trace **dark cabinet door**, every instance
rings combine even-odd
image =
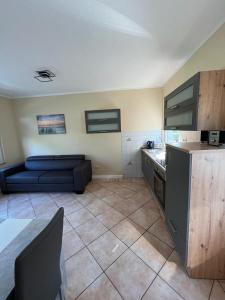
[[[199,82],[200,74],[198,73],[183,84],[166,97],[165,96],[164,119],[164,129],[169,130],[197,130],[197,115],[198,109],[199,87]]]
[[[176,247],[176,249],[180,255],[183,262],[186,263],[187,249],[187,238],[188,226],[189,204],[190,164],[190,155],[182,151],[177,150],[171,147],[167,147],[167,177],[165,199],[165,209],[166,219],[171,234],[174,240]]]
[[[142,171],[145,178],[149,184],[152,190],[154,190],[154,164],[150,157],[142,151]]]

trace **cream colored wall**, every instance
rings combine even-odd
[[[164,95],[168,94],[185,81],[197,72],[202,71],[222,69],[225,69],[225,23],[215,34],[211,36],[205,44],[197,50],[194,54],[177,73],[173,76],[169,80],[165,85],[163,89],[164,89]]]
[[[22,150],[20,145],[16,128],[15,119],[12,100],[1,97],[0,98],[0,136],[2,140],[6,162],[8,163],[12,163],[17,162],[22,160],[23,158]]]
[[[86,134],[84,112],[86,110],[102,109],[121,108],[121,115],[122,131],[141,131],[162,128],[162,89],[148,89],[121,91],[90,93],[71,95],[45,97],[14,100],[14,104],[23,148],[25,155],[58,154],[84,153],[92,160],[95,174],[110,174],[118,175],[122,173],[121,133]],[[64,135],[38,135],[36,117],[39,114],[55,114],[64,112],[65,116],[67,133]]]

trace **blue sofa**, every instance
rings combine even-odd
[[[32,156],[27,158],[25,162],[18,164],[9,166],[0,170],[0,186],[2,193],[25,192],[75,192],[80,194],[84,192],[86,186],[92,178],[92,169],[90,160],[85,160],[85,155],[61,155],[53,156],[47,155],[45,156]]]

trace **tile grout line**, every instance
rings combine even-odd
[[[210,291],[209,295],[208,300],[210,300],[210,299],[214,285],[215,284],[215,280],[214,279],[210,290]]]
[[[217,280],[217,281],[224,292],[225,294],[225,291],[220,281],[223,280],[222,278],[221,280]]]
[[[77,299],[82,293],[83,295],[84,291],[88,289],[102,274],[104,274],[108,277],[104,270],[98,262],[94,256],[91,252],[89,248],[87,247],[86,247],[89,253],[94,260],[95,261],[102,271],[102,273],[93,281],[87,286],[89,287],[87,287],[83,290],[81,294],[77,295],[79,296],[74,299]],[[119,291],[117,289],[114,285],[113,283],[113,285],[119,294],[120,295]],[[110,281],[112,284],[111,280]],[[123,300],[123,297],[122,298]]]

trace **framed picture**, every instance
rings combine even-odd
[[[36,118],[37,118],[38,130],[39,135],[52,134],[65,134],[66,132],[65,122],[65,118],[64,114],[53,114],[49,115],[37,115]]]

